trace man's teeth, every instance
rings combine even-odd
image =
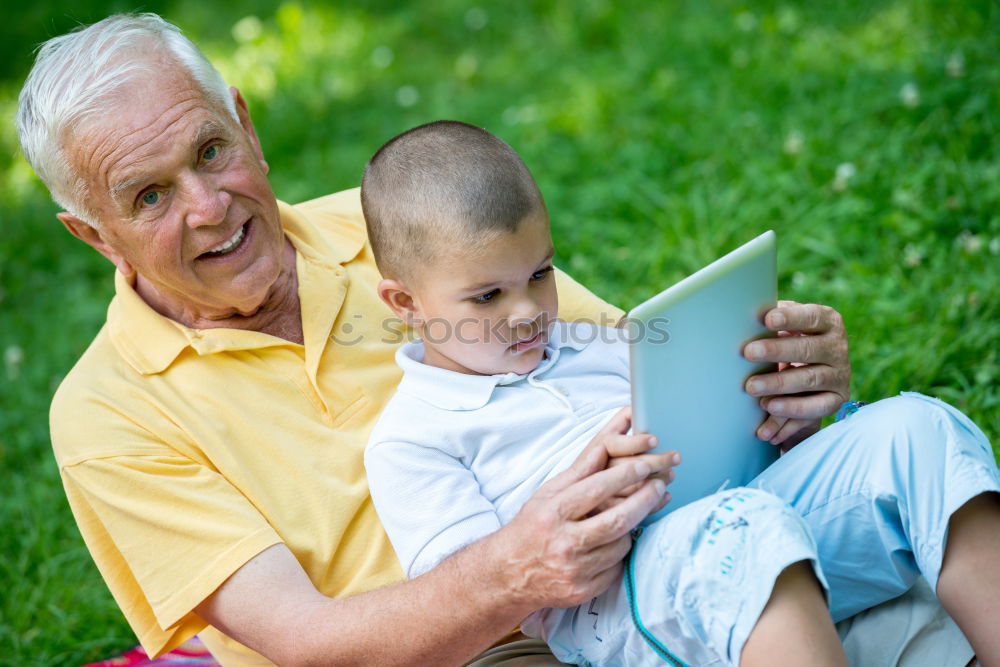
[[[241,226],[233,236],[228,240],[209,250],[207,254],[213,254],[215,255],[228,253],[238,246],[244,236],[244,226]]]

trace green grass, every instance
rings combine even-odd
[[[781,292],[786,298],[827,303],[844,313],[851,335],[854,394],[869,401],[908,389],[939,395],[968,412],[995,442],[1000,434],[1000,58],[1000,10],[993,2],[644,2],[627,11],[611,0],[468,4],[453,0],[425,3],[244,3],[240,14],[211,2],[145,2],[184,28],[247,96],[272,169],[275,191],[292,202],[357,185],[366,157],[397,131],[437,118],[456,118],[483,125],[519,149],[543,188],[552,216],[560,263],[598,293],[626,308],[768,227],[778,231]],[[66,234],[52,215],[56,210],[17,154],[10,120],[34,43],[130,3],[36,3],[5,11],[0,44],[0,209],[0,591],[0,665],[80,664],[124,648],[134,640],[85,551],[65,502],[48,444],[47,408],[53,389],[101,325],[111,289],[110,265]],[[838,165],[853,165],[854,176],[837,183]]]

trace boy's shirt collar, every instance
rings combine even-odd
[[[586,347],[589,341],[571,335],[571,325],[556,320],[545,348],[545,356],[538,366],[527,374],[508,373],[487,376],[467,374],[435,367],[423,363],[424,347],[422,340],[411,341],[396,351],[396,361],[405,373],[396,391],[411,395],[444,410],[461,411],[475,410],[487,405],[496,386],[514,384],[544,373],[556,363],[563,347],[579,351]]]

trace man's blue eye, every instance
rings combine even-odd
[[[143,204],[149,206],[155,205],[159,201],[160,197],[160,192],[153,190],[155,191],[149,191],[143,194],[141,199]]]
[[[219,149],[218,145],[211,145],[204,151],[203,156],[203,160],[208,161],[212,160],[218,156]]]

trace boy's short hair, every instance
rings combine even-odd
[[[473,244],[487,242],[501,233],[515,231],[521,221],[532,213],[545,211],[542,195],[525,164],[510,146],[485,130],[459,121],[436,121],[409,130],[393,138],[380,148],[366,165],[361,190],[362,207],[377,265],[385,277],[408,278],[414,267],[432,261],[441,247],[452,243]]]

